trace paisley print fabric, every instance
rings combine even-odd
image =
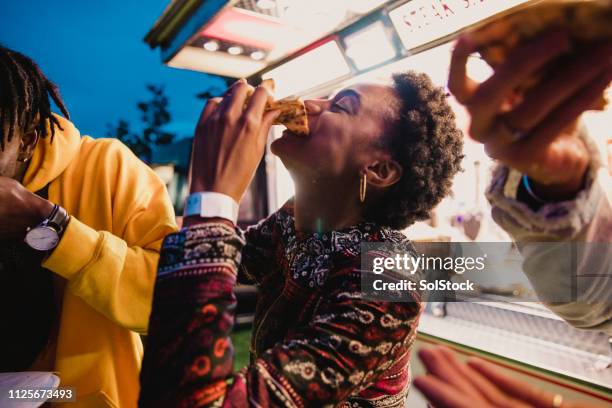
[[[295,231],[292,209],[291,203],[244,233],[221,224],[202,224],[168,236],[162,249],[141,379],[140,406],[179,407],[220,406],[229,407],[402,407],[410,387],[409,358],[421,309],[420,294],[412,293],[412,302],[382,302],[361,298],[361,288],[360,249],[361,242],[387,242],[413,252],[411,244],[401,233],[369,223],[327,233],[303,234]],[[233,348],[229,337],[234,319],[235,299],[233,290],[238,280],[259,285],[259,296],[253,328],[250,365],[237,373],[233,373]]]

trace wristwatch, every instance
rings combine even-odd
[[[32,228],[28,228],[24,241],[28,245],[32,248],[39,251],[49,251],[55,248],[59,243],[61,236],[65,229],[69,221],[69,216],[64,208],[56,204],[51,214],[38,225]]]

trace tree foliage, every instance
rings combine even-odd
[[[128,121],[124,119],[119,119],[116,124],[109,123],[107,126],[107,136],[116,138],[120,140],[130,148],[139,158],[148,163],[151,162],[153,147],[171,143],[174,139],[176,135],[174,133],[164,130],[164,126],[170,122],[172,118],[168,109],[169,99],[165,94],[164,87],[160,85],[147,84],[146,88],[150,95],[150,99],[146,101],[137,103],[137,107],[140,112],[140,116],[142,127],[140,131],[133,131]]]
[[[204,100],[205,101],[214,97],[221,97],[223,94],[226,88],[230,86],[235,80],[231,78],[218,76],[222,80],[224,85],[215,84],[211,86],[206,90],[197,94],[196,93],[196,98],[200,100]]]

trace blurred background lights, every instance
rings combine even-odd
[[[258,61],[263,59],[265,56],[265,54],[261,51],[255,51],[250,54],[250,56],[251,58]]]
[[[275,1],[273,0],[258,0],[256,3],[257,7],[263,10],[268,10],[273,9],[276,5]]]
[[[218,42],[214,41],[210,40],[212,41],[208,41],[204,44],[204,48],[209,51],[213,52],[218,50],[219,49],[219,45]]]
[[[243,48],[239,46],[232,46],[228,48],[228,53],[232,55],[238,55],[242,53],[243,52]]]

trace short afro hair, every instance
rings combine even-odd
[[[365,219],[396,229],[403,229],[417,221],[429,218],[431,210],[449,193],[454,175],[461,170],[461,162],[463,158],[463,134],[456,126],[454,114],[446,100],[447,95],[443,88],[435,86],[426,74],[409,71],[404,73],[398,73],[393,76],[393,88],[398,98],[398,102],[382,140],[383,148],[391,152],[392,156],[403,168],[402,178],[384,193],[383,199],[366,209]]]

